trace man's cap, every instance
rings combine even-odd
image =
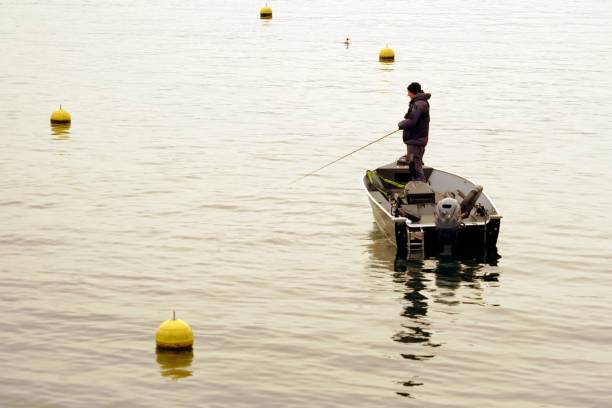
[[[421,85],[417,82],[413,82],[407,87],[408,91],[409,91],[414,94],[418,94],[418,93],[422,92]]]

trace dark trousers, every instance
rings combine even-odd
[[[419,145],[413,145],[407,144],[407,153],[406,157],[410,167],[412,178],[412,180],[425,182],[426,180],[425,175],[423,169],[423,158],[425,151],[425,146]]]

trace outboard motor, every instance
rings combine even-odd
[[[457,240],[458,230],[461,224],[461,207],[457,200],[451,197],[447,197],[439,201],[436,207],[435,214],[435,223],[438,236],[438,243],[441,255],[453,255],[453,248],[455,245]]]

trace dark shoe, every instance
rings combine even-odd
[[[401,156],[397,161],[397,165],[406,166],[410,165],[409,164],[409,161],[407,156]]]

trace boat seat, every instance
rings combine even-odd
[[[409,181],[405,186],[405,197],[407,204],[435,204],[435,194],[433,190],[430,185],[424,182],[416,181]]]

